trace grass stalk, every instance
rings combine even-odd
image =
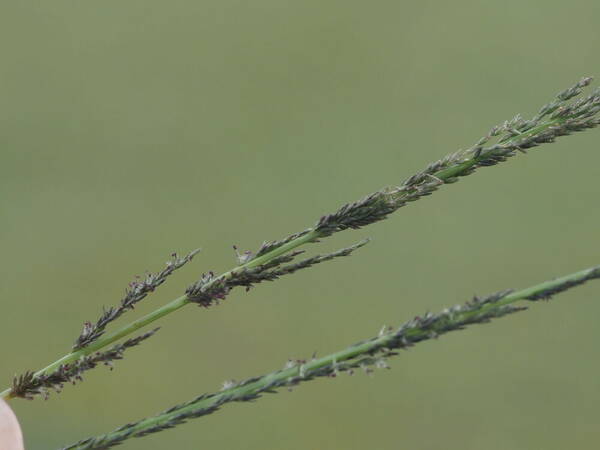
[[[476,297],[465,304],[446,309],[438,314],[429,313],[410,320],[395,330],[383,329],[377,336],[323,357],[306,360],[288,361],[284,369],[261,376],[251,378],[239,383],[227,382],[221,391],[202,395],[190,401],[173,407],[157,415],[121,427],[109,433],[80,441],[63,450],[85,450],[109,448],[133,437],[141,437],[180,425],[189,419],[211,414],[227,403],[254,401],[266,393],[275,393],[277,388],[290,387],[320,377],[335,377],[344,372],[352,374],[356,368],[369,372],[375,368],[388,368],[385,360],[398,354],[395,350],[407,348],[419,342],[438,337],[451,331],[463,329],[468,325],[487,322],[528,308],[513,305],[522,300],[534,301],[545,299],[591,280],[600,278],[600,265],[516,291],[504,291],[482,298]]]

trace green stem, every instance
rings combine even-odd
[[[67,448],[71,450],[80,449],[106,448],[110,444],[115,445],[130,437],[143,436],[151,432],[158,431],[182,423],[187,419],[212,413],[227,402],[253,400],[261,393],[280,387],[310,380],[317,376],[325,376],[331,373],[331,369],[338,367],[344,370],[361,365],[361,357],[370,358],[380,349],[399,347],[392,342],[398,337],[388,334],[381,334],[377,337],[367,340],[321,358],[306,362],[256,378],[252,381],[229,388],[213,394],[203,396],[153,417],[147,418],[104,435],[82,441]],[[600,277],[600,266],[580,271],[563,277],[541,283],[512,293],[490,303],[483,303],[471,310],[457,312],[446,316],[445,321],[428,326],[417,325],[407,329],[404,335],[409,343],[420,342],[452,330],[462,329],[466,325],[477,322],[477,318],[485,317],[486,313],[500,310],[504,306],[523,300],[530,299],[539,294],[559,293],[591,279]],[[328,368],[330,372],[322,372]]]

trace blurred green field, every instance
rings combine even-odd
[[[116,304],[133,275],[161,268],[171,252],[204,248],[194,261],[120,323],[124,323],[177,296],[204,270],[224,271],[234,265],[233,243],[246,250],[310,226],[319,216],[383,186],[397,183],[444,154],[471,145],[491,127],[519,112],[528,115],[583,75],[600,76],[600,1],[411,2],[307,1],[116,1],[88,2],[7,0],[0,16],[0,217],[1,379],[6,386],[15,373],[41,367],[67,352],[85,320],[97,318],[102,305]],[[223,305],[207,310],[190,306],[162,321],[159,334],[118,362],[113,372],[100,368],[50,401],[11,402],[23,425],[28,449],[55,448],[168,408],[201,393],[219,389],[223,379],[241,379],[282,367],[287,359],[327,353],[377,333],[383,324],[396,325],[417,314],[505,288],[525,286],[600,263],[598,189],[600,174],[600,131],[592,130],[531,151],[496,168],[485,169],[365,230],[341,233],[321,244],[319,251],[342,247],[368,236],[374,241],[355,255],[230,297]],[[232,404],[215,414],[170,431],[125,443],[126,449],[443,449],[469,450],[594,448],[600,438],[598,329],[600,286],[590,284],[515,316],[423,344],[393,360],[392,371],[313,382],[251,404]]]

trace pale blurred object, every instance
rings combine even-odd
[[[0,450],[23,450],[24,448],[22,435],[20,427],[16,417],[11,409],[4,400],[0,399]]]

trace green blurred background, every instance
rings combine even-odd
[[[176,297],[204,270],[224,271],[234,265],[233,243],[246,250],[311,225],[319,216],[383,186],[396,183],[444,154],[470,145],[495,124],[519,112],[528,115],[583,75],[600,75],[600,1],[405,2],[318,1],[10,1],[3,1],[0,19],[0,199],[2,379],[6,385],[15,373],[43,366],[68,351],[84,320],[97,318],[102,306],[116,304],[134,274],[160,269],[170,253],[204,247],[198,257],[120,324]],[[205,311],[191,306],[162,320],[160,333],[146,344],[131,351],[112,373],[102,368],[48,401],[13,401],[30,449],[54,448],[154,413],[203,392],[217,390],[224,379],[240,379],[282,367],[287,359],[330,352],[377,333],[382,324],[395,325],[415,315],[508,287],[522,287],[598,263],[600,131],[593,130],[532,151],[497,168],[487,169],[400,211],[387,221],[360,231],[340,233],[317,247],[322,251],[347,245],[369,235],[374,240],[358,254],[251,290],[233,293],[223,305]],[[315,382],[250,404],[236,404],[174,430],[126,443],[128,449],[366,449],[544,449],[589,448],[597,445],[600,393],[597,326],[599,286],[589,285],[519,315],[422,344],[393,361],[391,371]]]

